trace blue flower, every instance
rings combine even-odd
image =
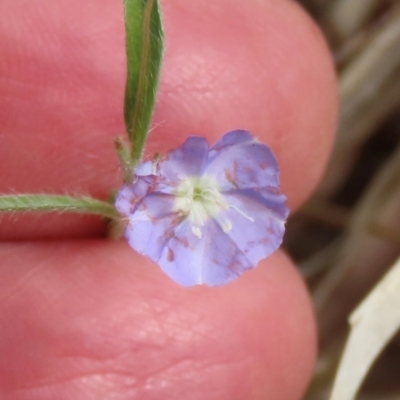
[[[276,159],[269,148],[246,131],[237,130],[225,134],[211,149],[204,137],[191,136],[179,147],[171,151],[162,159],[144,162],[135,169],[135,178],[133,182],[124,186],[117,195],[116,208],[127,220],[125,235],[131,247],[159,264],[163,271],[175,281],[184,286],[203,284],[214,286],[226,284],[257,264],[262,259],[268,256],[281,245],[285,222],[289,211],[285,205],[286,197],[279,193],[279,171]]]

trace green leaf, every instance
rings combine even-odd
[[[134,165],[140,161],[143,150],[148,133],[153,112],[158,84],[163,50],[163,31],[158,0],[124,0],[125,12],[126,45],[127,63],[127,76],[124,111],[125,123],[129,138],[132,144],[132,158]]]
[[[78,198],[59,195],[35,194],[26,194],[22,195],[6,195],[0,196],[0,212],[18,212],[22,211],[29,212],[49,212],[54,211],[79,213],[99,215],[108,218],[116,218],[118,214],[112,204],[89,197],[82,197]]]

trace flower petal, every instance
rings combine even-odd
[[[154,261],[158,261],[167,242],[170,238],[176,226],[181,222],[182,218],[174,212],[174,197],[164,194],[154,193],[146,196],[133,213],[129,217],[129,223],[125,231],[125,235],[131,247],[139,253],[148,257]]]
[[[175,281],[184,286],[191,286],[199,284],[205,284],[211,286],[216,286],[226,284],[240,275],[246,270],[254,266],[242,253],[231,239],[224,233],[219,225],[214,220],[210,219],[201,228],[202,237],[198,238],[192,231],[192,225],[189,221],[185,220],[181,225],[177,227],[173,235],[168,242],[162,253],[159,264],[163,271]]]
[[[223,135],[221,139],[216,142],[210,150],[211,157],[214,151],[219,151],[226,147],[252,141],[254,140],[254,136],[250,132],[243,130],[234,130],[227,133]]]
[[[149,177],[136,177],[134,183],[123,186],[119,191],[116,198],[115,205],[118,212],[126,216],[132,214],[143,199],[148,193],[148,192],[154,180]]]
[[[144,162],[143,162],[137,166],[134,170],[135,175],[139,176],[143,176],[156,175],[157,168],[157,161],[153,160],[149,160]]]
[[[237,130],[228,133],[210,149],[208,166],[204,169],[204,174],[215,176],[219,183],[222,191],[234,189],[252,188],[255,189],[268,188],[274,191],[278,190],[279,186],[279,170],[277,162],[270,149],[265,145],[254,138],[249,132],[241,130]]]
[[[250,261],[255,266],[258,262],[272,253],[281,245],[285,228],[284,226],[288,211],[284,203],[286,197],[279,195],[266,199],[254,191],[247,190],[226,193],[224,196],[230,207],[229,210],[224,210],[215,217],[221,227],[226,226],[226,221],[229,221],[230,230],[225,230],[225,234],[230,237],[240,250]]]
[[[180,147],[168,153],[165,159],[144,162],[135,169],[135,180],[121,189],[117,195],[116,208],[128,221],[125,234],[131,247],[140,253],[159,263],[162,269],[175,281],[185,286],[204,284],[211,286],[223,285],[237,277],[246,270],[256,266],[259,261],[269,255],[278,248],[282,241],[285,220],[288,214],[285,204],[286,198],[279,193],[279,171],[276,160],[269,148],[255,139],[249,132],[239,130],[228,133],[210,149],[205,138],[192,136]]]
[[[177,183],[183,178],[190,176],[201,175],[203,169],[207,160],[209,147],[207,140],[205,138],[196,136],[190,136],[181,146],[167,153],[166,158],[158,162],[158,173],[160,177],[162,177],[163,182],[172,184]]]

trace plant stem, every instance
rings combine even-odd
[[[29,212],[50,212],[54,211],[63,212],[68,212],[99,215],[108,218],[114,219],[118,215],[112,204],[89,197],[80,197],[78,198],[60,195],[34,194],[24,194],[22,195],[4,195],[0,196],[0,212],[18,212],[22,211]]]
[[[132,182],[134,176],[133,169],[135,165],[132,160],[130,155],[130,151],[128,147],[125,143],[122,137],[117,137],[114,141],[115,150],[119,159],[123,174],[123,179],[126,184]]]

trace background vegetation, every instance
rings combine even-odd
[[[338,70],[341,101],[340,123],[335,148],[328,168],[318,190],[302,210],[289,220],[285,247],[299,263],[312,291],[317,315],[320,340],[320,356],[312,385],[305,399],[310,400],[328,399],[349,330],[348,316],[400,256],[400,6],[400,2],[392,0],[302,0],[301,2],[317,21],[324,32],[331,47]],[[370,371],[357,399],[368,400],[389,400],[400,399],[400,334],[392,339]]]

